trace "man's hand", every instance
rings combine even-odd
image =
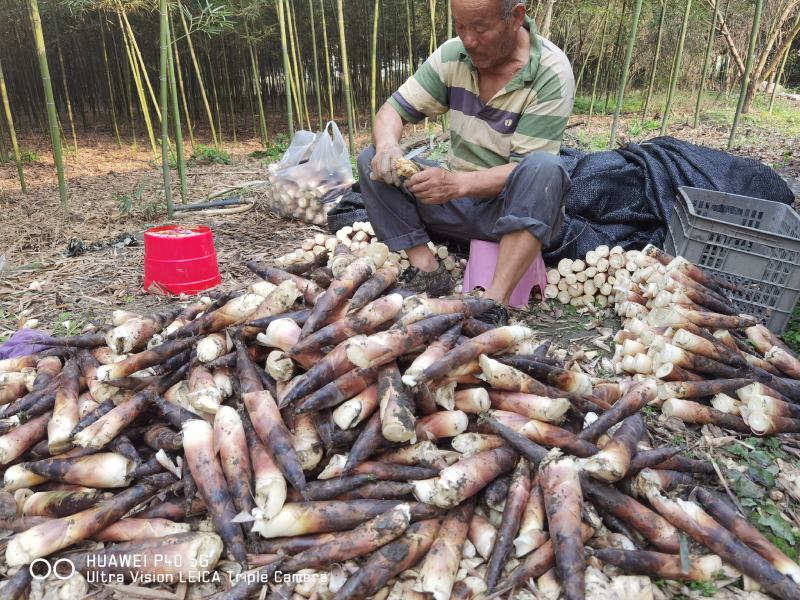
[[[372,179],[400,187],[401,180],[394,166],[395,160],[403,157],[403,153],[399,145],[395,144],[390,144],[386,146],[376,148],[376,154],[371,163],[372,171]]]
[[[406,181],[406,187],[415,197],[418,201],[424,204],[442,204],[465,195],[462,190],[459,174],[437,167],[428,167],[414,175]]]

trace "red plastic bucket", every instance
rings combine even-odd
[[[165,225],[147,230],[144,234],[144,288],[146,292],[153,286],[174,294],[193,294],[215,286],[221,282],[211,229],[205,226],[185,225]]]

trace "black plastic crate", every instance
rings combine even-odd
[[[730,292],[731,298],[742,312],[756,316],[773,332],[780,334],[788,322],[800,295],[800,215],[786,204],[727,193],[690,187],[680,187],[665,241],[665,250],[673,255],[680,256],[736,284],[741,291]]]

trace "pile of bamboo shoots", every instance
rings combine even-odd
[[[800,432],[800,386],[800,361],[782,341],[750,315],[740,314],[726,293],[735,287],[728,282],[708,274],[681,257],[673,257],[649,245],[636,259],[637,268],[629,278],[619,278],[615,286],[615,307],[623,322],[623,329],[617,333],[615,361],[617,370],[640,377],[655,377],[659,380],[656,403],[665,415],[677,417],[687,423],[712,424],[740,432],[751,432],[757,435]]]
[[[353,180],[350,168],[335,172],[321,167],[315,171],[311,171],[311,162],[290,169],[269,174],[268,178],[272,186],[272,208],[281,215],[298,219],[323,227],[327,222],[327,214],[336,204],[343,194],[351,188]]]
[[[560,303],[580,307],[594,304],[600,308],[606,308],[614,298],[613,288],[618,278],[627,279],[636,268],[637,250],[624,251],[621,246],[610,247],[603,245],[592,251],[588,251],[584,259],[573,260],[568,258],[560,260],[556,268],[547,272],[547,285],[544,291],[545,299],[557,299]]]
[[[777,598],[800,598],[798,567],[711,492],[699,486],[687,501],[670,493],[692,487],[710,472],[707,464],[681,456],[679,447],[653,447],[640,409],[658,398],[662,388],[652,378],[609,382],[564,367],[528,327],[516,324],[496,328],[475,319],[493,303],[474,297],[424,298],[396,288],[399,267],[383,244],[372,244],[356,255],[341,245],[323,257],[291,265],[291,271],[252,262],[247,266],[262,279],[243,291],[147,314],[118,313],[113,327],[51,341],[49,350],[0,362],[0,463],[4,468],[0,527],[14,534],[5,541],[6,580],[0,598],[23,597],[32,580],[28,565],[39,558],[69,558],[77,571],[67,598],[86,594],[86,582],[191,584],[193,598],[240,599],[260,596],[266,584],[279,597],[335,599],[476,598],[498,593],[554,599],[648,597],[656,593],[652,578],[728,584],[743,576]],[[689,554],[681,552],[680,531],[696,541]],[[123,564],[120,557],[134,555],[141,559]]]
[[[336,253],[337,246],[344,246],[349,253],[355,255],[369,254],[369,247],[378,242],[371,223],[367,222],[356,222],[351,226],[346,226],[338,230],[335,235],[327,235],[322,232],[303,240],[298,248],[275,259],[274,263],[277,268],[293,270],[297,267],[302,267],[315,261],[319,262],[321,258],[330,257],[326,265],[332,268],[332,260]],[[459,286],[463,278],[463,273],[466,266],[466,259],[459,258],[451,254],[445,245],[439,245],[429,242],[428,246],[451,274]],[[397,264],[401,272],[410,266],[406,252],[402,250],[398,253],[389,253],[389,260]],[[456,291],[460,293],[460,286]]]

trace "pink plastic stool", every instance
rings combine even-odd
[[[465,293],[470,291],[477,287],[488,288],[493,278],[499,253],[499,244],[491,242],[478,240],[471,240],[469,259],[465,270],[463,288]],[[540,254],[523,276],[510,297],[510,307],[519,308],[527,306],[532,288],[537,285],[542,293],[547,285],[546,272],[546,267]]]

